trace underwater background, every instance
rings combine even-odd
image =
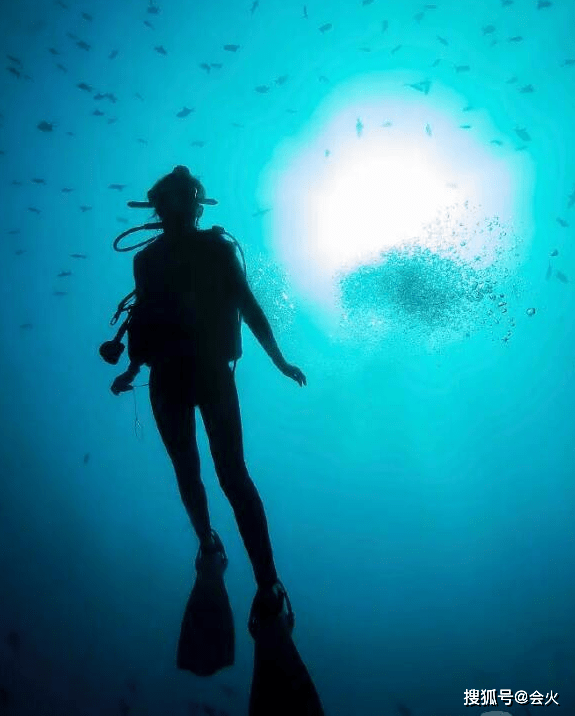
[[[279,373],[244,326],[244,355],[236,369],[247,465],[264,501],[278,568],[296,613],[295,640],[330,716],[451,716],[495,710],[527,715],[555,709],[575,715],[574,407],[575,403],[574,243],[575,207],[575,5],[567,0],[437,0],[437,4],[383,0],[214,2],[124,0],[119,2],[22,1],[0,5],[0,167],[1,251],[0,714],[231,716],[247,714],[253,652],[246,621],[256,585],[231,510],[219,488],[202,426],[198,438],[214,528],[222,535],[230,561],[225,579],[236,619],[237,665],[207,680],[176,670],[175,651],[198,548],[150,410],[146,387],[115,398],[108,388],[118,371],[101,361],[97,347],[114,335],[108,323],[120,298],[132,290],[132,254],[114,254],[111,245],[116,235],[151,218],[127,207],[177,164],[188,165],[220,204],[206,210],[200,226],[224,225],[245,250],[250,284],[268,315],[286,359],[303,368],[309,385],[301,390]],[[465,689],[538,692],[559,706],[465,706]],[[148,383],[144,368],[135,385]]]

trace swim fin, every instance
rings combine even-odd
[[[177,668],[190,671],[199,676],[210,676],[222,669],[234,664],[235,656],[235,637],[233,615],[223,576],[228,562],[223,545],[217,534],[212,531],[214,539],[214,549],[209,551],[199,551],[196,560],[197,576],[189,598],[183,618],[177,652]]]
[[[249,620],[249,630],[254,640],[254,666],[249,705],[249,716],[324,716],[324,712],[314,684],[304,663],[291,637],[295,621],[288,595],[282,584],[278,582],[274,586],[275,594],[280,598],[275,607],[270,608],[269,599],[267,606],[259,590],[253,602]]]

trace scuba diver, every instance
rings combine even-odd
[[[134,257],[135,291],[119,305],[116,321],[128,298],[136,296],[128,318],[115,340],[105,343],[99,351],[108,362],[116,363],[123,348],[117,337],[128,331],[129,368],[115,379],[110,389],[116,395],[132,389],[132,382],[144,364],[150,366],[149,391],[152,410],[162,440],[173,465],[183,503],[200,544],[195,563],[197,577],[183,620],[178,651],[178,666],[205,676],[234,663],[233,619],[222,576],[228,561],[222,542],[211,525],[205,488],[200,476],[200,463],[196,437],[195,407],[200,409],[219,482],[231,505],[254,572],[257,589],[250,615],[249,629],[256,642],[256,657],[283,642],[283,654],[296,668],[298,682],[305,681],[306,670],[290,638],[294,617],[286,590],[278,579],[263,504],[244,462],[241,416],[234,374],[236,361],[241,357],[241,319],[245,321],[277,368],[301,387],[307,384],[302,370],[284,360],[269,323],[248,284],[245,273],[236,257],[234,244],[224,238],[221,226],[202,231],[197,227],[204,206],[218,203],[206,197],[204,186],[183,166],[178,166],[149,189],[147,202],[129,202],[130,207],[152,208],[160,222],[124,232],[114,243],[116,250],[128,250],[149,244]],[[162,228],[162,235],[127,249],[118,249],[118,241],[127,234],[140,228]],[[261,695],[263,686],[258,686],[252,713],[268,708]],[[263,679],[254,673],[254,686]]]

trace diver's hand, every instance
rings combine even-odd
[[[286,362],[282,362],[278,367],[281,372],[286,376],[298,383],[301,387],[308,384],[305,376],[301,370],[297,367],[289,364]]]
[[[111,391],[116,396],[123,392],[133,390],[131,383],[134,377],[130,371],[127,371],[116,377],[111,387]]]

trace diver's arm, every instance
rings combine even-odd
[[[240,311],[246,323],[258,341],[277,367],[281,370],[287,365],[287,363],[276,341],[270,324],[263,310],[257,301],[245,279],[240,283]]]
[[[276,341],[270,324],[263,310],[257,301],[250,288],[237,260],[234,260],[234,269],[236,288],[239,298],[239,309],[246,323],[256,338],[270,357],[275,365],[282,373],[302,386],[307,384],[306,377],[299,368],[288,363],[285,359]]]
[[[142,298],[143,272],[142,257],[139,253],[134,256],[133,269],[135,285],[135,298],[136,302],[140,301]],[[131,382],[139,372],[143,363],[137,361],[130,357],[130,364],[125,374]]]

